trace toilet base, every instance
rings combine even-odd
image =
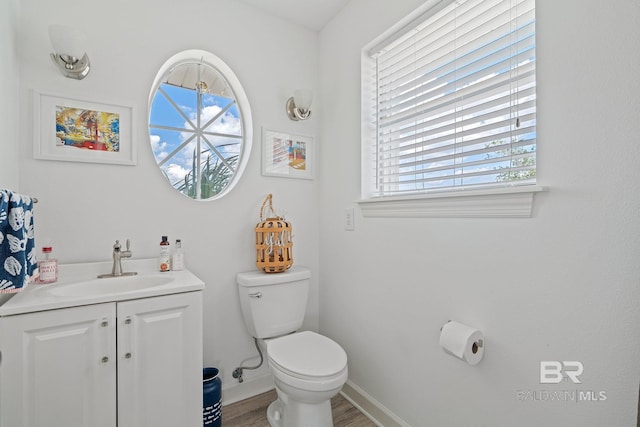
[[[268,420],[271,427],[283,427],[282,422],[283,407],[282,403],[279,398],[270,403],[267,409],[267,422]]]
[[[280,398],[270,404],[267,410],[267,419],[271,427],[298,427],[302,426],[309,427],[333,427],[333,423],[330,400],[325,401],[317,404],[312,404],[293,401],[289,398],[286,406]]]
[[[283,427],[282,415],[283,413],[283,406],[281,401],[278,399],[271,403],[268,407],[267,412],[267,417],[270,427]]]

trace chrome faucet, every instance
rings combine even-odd
[[[116,240],[113,246],[113,265],[111,274],[104,274],[97,276],[100,278],[115,277],[136,275],[138,272],[127,272],[123,273],[121,259],[124,258],[131,258],[132,254],[130,250],[130,241],[128,238],[126,241],[126,250],[123,251],[119,240]]]
[[[131,240],[127,239],[126,244],[126,251],[121,251],[121,246],[119,240],[116,241],[113,247],[113,259],[112,276],[120,276],[123,274],[122,271],[121,258],[129,258],[133,255],[130,250],[130,241]]]

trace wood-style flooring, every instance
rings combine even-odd
[[[222,414],[222,427],[269,427],[266,414],[268,405],[276,399],[276,392],[273,390],[248,399],[229,405],[223,407]],[[365,416],[348,401],[339,394],[331,400],[334,425],[336,427],[377,427],[374,423]]]

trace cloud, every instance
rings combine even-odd
[[[227,111],[206,129],[207,131],[234,135],[241,135],[241,126],[240,119]],[[205,123],[217,115],[221,110],[220,106],[215,105],[208,106],[203,109],[203,122]]]
[[[161,140],[161,136],[157,135],[150,134],[150,140],[153,152],[157,160],[163,159],[169,153],[166,151],[167,143]]]
[[[173,183],[183,180],[186,175],[190,170],[184,168],[180,165],[172,163],[167,166],[163,168],[168,177],[170,182]]]

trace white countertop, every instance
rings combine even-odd
[[[31,283],[22,291],[13,295],[10,299],[0,306],[0,316],[5,316],[84,305],[144,298],[185,292],[196,291],[204,289],[204,282],[188,270],[159,272],[157,259],[122,259],[123,272],[137,272],[136,278],[142,281],[146,277],[155,278],[162,277],[162,284],[150,287],[123,290],[108,292],[108,285],[122,279],[127,280],[124,276],[111,278],[97,279],[98,274],[110,273],[112,268],[112,261],[88,263],[68,264],[59,264],[59,276],[57,282],[50,284],[43,284]],[[57,291],[66,285],[73,285],[80,287],[82,282],[92,283],[96,280],[104,281],[106,292],[97,292],[93,294],[61,296]]]

